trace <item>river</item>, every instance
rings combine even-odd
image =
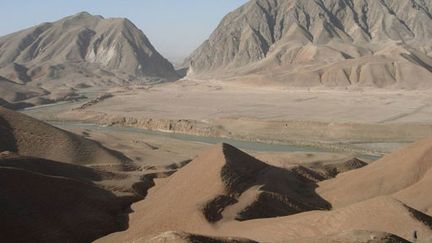
[[[21,112],[41,120],[47,121],[51,124],[62,129],[78,128],[110,132],[110,131],[148,135],[162,137],[166,137],[179,140],[204,143],[209,144],[228,143],[241,149],[265,152],[336,152],[334,150],[313,146],[286,144],[263,143],[261,142],[245,141],[228,138],[200,136],[154,131],[147,130],[139,128],[109,126],[109,127],[96,124],[71,121],[55,121],[53,114],[58,113],[62,111],[71,109],[82,104],[95,97],[103,93],[103,91],[97,90],[90,90],[82,93],[86,95],[88,99],[77,102],[62,102],[34,107],[22,110]],[[358,157],[371,161],[380,158],[380,156],[360,153]]]
[[[308,146],[285,144],[275,144],[247,141],[243,141],[229,138],[215,137],[200,136],[180,134],[146,130],[144,129],[129,127],[103,126],[97,124],[74,122],[62,122],[54,121],[49,124],[65,130],[77,128],[86,129],[103,132],[115,132],[141,134],[153,136],[170,138],[185,141],[196,142],[210,144],[227,143],[243,150],[251,150],[261,152],[335,152],[333,150],[312,146]],[[367,161],[371,161],[381,158],[379,156],[364,154],[360,154],[357,156]]]

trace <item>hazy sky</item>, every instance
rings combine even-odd
[[[0,0],[2,12],[0,16],[0,36],[44,22],[54,21],[63,17],[83,11],[106,17],[126,17],[135,23],[149,38],[155,47],[167,58],[176,61],[188,55],[206,39],[225,15],[248,0]]]

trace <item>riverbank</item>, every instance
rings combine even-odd
[[[173,83],[150,86],[123,87],[112,90],[100,90],[92,93],[92,97],[84,101],[23,111],[27,114],[46,121],[63,122],[67,121],[91,123],[110,127],[135,128],[172,134],[192,135],[198,137],[212,137],[270,144],[306,146],[338,152],[350,152],[378,156],[387,154],[409,143],[432,135],[432,97],[426,92],[393,90],[395,91],[371,90],[348,91],[342,90],[275,90],[267,88],[260,89],[213,81],[204,82],[183,80]]]

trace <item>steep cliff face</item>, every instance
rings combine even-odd
[[[250,80],[257,80],[270,83],[275,82],[290,86],[349,86],[353,85],[360,86],[410,88],[432,87],[432,45],[429,40],[432,36],[432,1],[428,0],[276,0],[251,0],[243,6],[227,15],[211,35],[184,63],[189,66],[189,77],[198,78],[228,78],[245,76]]]
[[[0,38],[0,74],[11,80],[22,83],[27,83],[34,80],[57,79],[73,74],[81,73],[88,75],[105,73],[113,76],[120,74],[141,78],[148,77],[172,80],[178,77],[171,63],[161,56],[152,45],[145,35],[130,20],[117,18],[113,19],[106,19],[83,12],[52,23],[46,23],[5,36]]]

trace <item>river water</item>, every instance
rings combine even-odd
[[[21,111],[26,114],[34,117],[38,119],[47,121],[53,125],[62,129],[78,128],[109,132],[116,132],[140,134],[147,135],[170,138],[179,140],[204,143],[209,144],[227,143],[244,150],[250,150],[264,152],[336,152],[333,150],[313,146],[309,146],[286,144],[281,144],[265,143],[249,141],[243,141],[229,138],[200,136],[154,131],[147,130],[139,128],[125,127],[118,127],[112,126],[108,127],[90,123],[83,123],[71,121],[50,121],[53,117],[50,115],[66,110],[70,109],[84,103],[88,100],[101,94],[100,90],[92,90],[85,93],[85,94],[89,99],[78,102],[62,102],[34,107],[25,109]],[[370,161],[380,158],[380,156],[365,154],[360,154],[357,156]]]
[[[313,146],[285,144],[275,144],[238,140],[229,138],[215,137],[200,136],[180,134],[146,130],[144,129],[129,127],[103,126],[97,124],[74,122],[60,122],[57,121],[49,123],[55,126],[65,130],[77,128],[103,132],[110,132],[131,133],[175,139],[185,141],[196,142],[208,144],[212,144],[227,143],[243,150],[251,150],[261,152],[336,152],[333,150]],[[378,159],[382,156],[378,156],[366,154],[358,154],[359,158],[369,161],[373,161]]]
[[[283,144],[272,144],[237,140],[228,138],[200,136],[154,131],[147,130],[138,128],[109,126],[102,126],[97,124],[73,122],[50,122],[50,124],[63,129],[79,128],[99,131],[104,132],[112,132],[131,133],[170,138],[180,140],[210,144],[227,143],[232,145],[241,149],[258,151],[279,152],[328,152],[330,151],[310,146],[303,146]]]

